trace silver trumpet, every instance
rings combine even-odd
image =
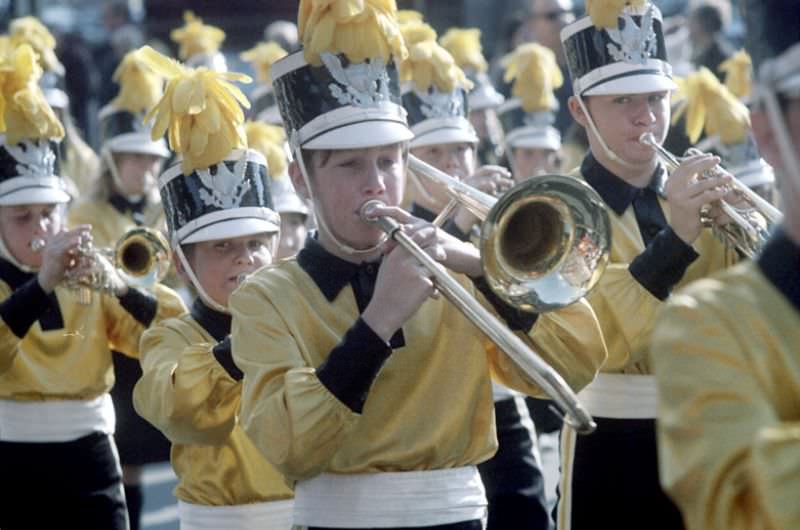
[[[778,209],[741,182],[721,167],[717,166],[711,170],[704,172],[698,178],[711,178],[725,174],[733,177],[730,186],[747,204],[745,208],[736,207],[723,200],[719,200],[719,208],[733,221],[725,225],[712,227],[714,234],[726,244],[736,249],[748,258],[753,258],[760,250],[768,240],[775,225],[781,221],[782,213]],[[665,164],[668,170],[673,171],[680,165],[681,160],[658,143],[652,133],[644,133],[639,138],[640,142],[653,148],[661,161]],[[689,149],[688,154],[701,154],[699,150]]]
[[[565,421],[582,434],[588,434],[595,430],[596,424],[561,376],[536,354],[518,337],[485,308],[463,287],[448,273],[446,269],[432,258],[407,235],[402,230],[400,224],[393,219],[385,216],[375,217],[371,215],[373,208],[385,205],[381,201],[371,200],[363,204],[360,211],[361,217],[365,222],[376,224],[393,239],[415,257],[431,274],[435,287],[459,310],[518,365],[552,399],[564,416]]]

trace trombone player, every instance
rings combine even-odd
[[[652,133],[660,144],[666,136],[670,117],[669,95],[675,88],[665,51],[659,10],[649,2],[639,1],[614,10],[608,2],[590,5],[588,15],[565,27],[561,33],[575,94],[568,102],[573,118],[587,130],[590,150],[575,174],[598,192],[611,215],[612,239],[610,262],[597,286],[587,296],[599,319],[610,355],[593,381],[578,396],[598,423],[593,436],[578,438],[568,425],[562,434],[562,469],[561,496],[556,515],[559,530],[582,530],[592,528],[638,529],[683,529],[682,517],[659,486],[656,453],[656,386],[648,351],[657,313],[674,288],[734,264],[738,256],[715,239],[700,217],[706,205],[725,197],[727,176],[698,180],[697,175],[716,166],[720,159],[705,154],[684,159],[668,178],[653,149],[638,141],[642,133]],[[723,222],[717,211],[711,211],[708,216]]]
[[[757,142],[767,160],[776,170],[785,218],[757,259],[691,285],[672,299],[654,333],[652,355],[657,374],[660,399],[659,449],[662,485],[680,508],[689,529],[718,530],[800,528],[800,509],[796,501],[799,486],[800,434],[798,430],[800,315],[800,58],[800,13],[795,2],[787,0],[751,0],[744,2],[748,53],[752,55],[757,89],[751,115]]]

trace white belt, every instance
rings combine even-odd
[[[182,501],[178,501],[178,512],[181,530],[291,530],[292,524],[293,500],[265,502],[227,506],[210,506],[187,503]]]
[[[107,393],[90,400],[68,400],[30,401],[0,400],[0,441],[17,442],[65,442],[75,440],[96,432],[113,435],[115,428],[115,413],[111,397]]]
[[[592,416],[623,419],[652,419],[657,417],[658,396],[655,377],[650,375],[606,374],[602,373],[597,375],[594,381],[585,388],[578,394],[578,398]]]
[[[412,472],[394,472],[350,475],[325,473],[296,484],[294,525],[339,528],[424,527],[481,519],[485,518],[487,503],[483,484],[475,465],[459,468]]]

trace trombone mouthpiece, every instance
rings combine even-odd
[[[640,143],[653,147],[656,142],[654,137],[652,133],[650,132],[645,132],[640,135],[639,140]]]
[[[373,215],[373,213],[376,208],[385,206],[384,202],[377,200],[369,200],[362,205],[360,209],[360,217],[364,222],[371,223],[375,223],[377,220],[376,216]]]

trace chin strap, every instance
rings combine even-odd
[[[624,160],[611,150],[608,146],[599,132],[590,113],[584,101],[582,96],[576,93],[575,97],[577,100],[586,118],[591,131],[597,139],[607,157],[616,162],[628,168],[634,169],[637,167]]]
[[[319,230],[324,232],[342,251],[349,255],[355,256],[372,254],[381,248],[388,239],[388,235],[383,235],[378,243],[366,249],[356,249],[340,240],[329,226],[325,217],[325,212],[313,193],[309,176],[302,154],[302,149],[296,139],[296,136],[292,136],[291,143],[295,158],[301,171],[309,197],[311,200],[315,211]]]
[[[207,306],[220,312],[227,314],[229,314],[229,309],[213,300],[206,292],[199,281],[185,256],[181,244],[179,243],[173,245],[179,260],[184,270],[203,301]]]

